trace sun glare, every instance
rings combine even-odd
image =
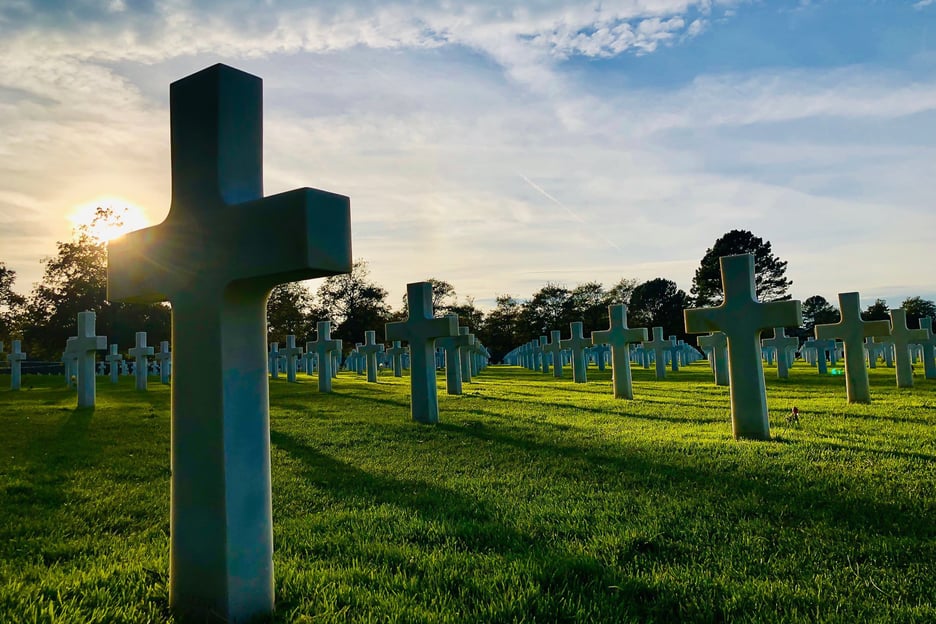
[[[89,226],[93,221],[98,207],[111,208],[116,216],[120,219],[121,224],[117,225],[110,223],[98,223],[89,229],[91,235],[103,242],[107,242],[128,232],[140,229],[150,225],[141,208],[119,198],[107,197],[86,203],[76,207],[67,218],[74,227]]]

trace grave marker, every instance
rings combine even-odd
[[[563,371],[561,333],[559,330],[551,330],[550,335],[550,341],[544,347],[544,352],[552,355],[552,359],[553,373],[555,378],[561,378]]]
[[[910,344],[927,338],[926,330],[917,329],[912,331],[906,327],[906,309],[890,309],[890,335],[885,338],[875,338],[875,342],[888,342],[893,345],[894,355],[896,362],[896,379],[897,387],[906,388],[913,387],[913,373],[909,350]]]
[[[648,336],[646,328],[629,328],[627,324],[627,308],[625,304],[608,305],[609,325],[609,330],[595,331],[591,333],[591,341],[597,345],[610,345],[612,361],[612,378],[614,397],[619,398],[633,399],[633,393],[630,363],[629,344],[645,341]]]
[[[461,355],[462,349],[470,346],[471,340],[467,334],[461,334],[459,327],[459,334],[455,336],[449,336],[436,339],[436,346],[443,348],[445,355],[446,385],[446,392],[450,395],[462,395],[462,368]],[[453,317],[457,327],[458,318],[457,314],[450,314],[446,316]],[[470,362],[469,364],[469,375],[470,373]]]
[[[573,379],[574,383],[586,383],[587,381],[585,350],[591,343],[591,338],[585,338],[583,335],[583,322],[570,322],[570,339],[564,339],[560,341],[561,347],[571,349],[572,353],[572,359]]]
[[[21,389],[21,378],[22,362],[26,359],[27,354],[21,351],[21,340],[13,340],[11,349],[11,353],[7,355],[7,361],[9,362],[11,371],[11,390],[15,391]],[[1,353],[3,348],[0,348]]]
[[[785,379],[789,377],[789,360],[787,350],[792,347],[798,347],[800,341],[795,337],[791,337],[785,336],[785,327],[775,327],[773,338],[760,340],[762,345],[776,350],[777,368],[777,377]]]
[[[713,364],[716,386],[729,386],[727,347],[727,338],[723,332],[714,332],[706,336],[700,336],[697,343],[702,347],[710,348],[712,351]]]
[[[406,352],[406,348],[401,346],[401,341],[393,341],[392,346],[386,353],[391,357],[393,373],[393,377],[402,377],[402,360],[403,356]]]
[[[165,384],[169,384],[170,376],[171,354],[168,341],[160,341],[160,352],[155,356],[159,363],[160,383]]]
[[[128,352],[134,359],[135,388],[139,391],[147,391],[148,377],[147,357],[154,355],[154,348],[147,345],[147,332],[136,332],[135,337],[135,347],[131,348]]]
[[[66,359],[71,358],[77,365],[78,407],[94,407],[96,400],[95,351],[107,349],[107,341],[106,337],[95,335],[96,316],[95,312],[90,311],[78,312],[77,319],[77,336],[68,338],[66,345]],[[67,366],[65,375],[69,376],[69,371]]]
[[[666,366],[665,353],[670,349],[671,345],[669,340],[663,338],[663,328],[659,326],[652,328],[653,341],[643,343],[644,350],[648,349],[654,353],[656,379],[659,380],[665,379],[666,375]]]
[[[359,347],[359,351],[365,358],[367,377],[368,382],[373,383],[377,382],[378,369],[377,354],[385,351],[385,345],[376,343],[376,333],[373,329],[365,332],[365,343]]]
[[[280,353],[285,357],[286,361],[287,383],[296,383],[297,377],[297,367],[298,359],[304,354],[304,349],[300,346],[296,346],[296,339],[295,335],[287,335],[286,340],[286,348]]]
[[[924,377],[927,379],[936,379],[936,334],[933,333],[933,323],[934,319],[931,317],[924,317],[919,320],[920,330],[925,331],[928,337],[918,340],[913,343],[922,347],[922,356],[924,367]]]

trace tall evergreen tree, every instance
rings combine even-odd
[[[719,259],[723,256],[750,253],[755,255],[755,284],[758,300],[769,301],[791,299],[788,290],[793,282],[786,278],[787,262],[780,260],[773,254],[770,243],[745,230],[731,230],[716,240],[713,246],[706,251],[694,276],[691,289],[696,307],[704,307],[721,304],[724,296],[722,288]]]

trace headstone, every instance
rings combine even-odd
[[[13,340],[11,353],[7,355],[7,361],[9,362],[11,371],[11,390],[21,390],[21,378],[22,362],[26,359],[27,354],[21,351],[21,340]]]
[[[561,347],[572,350],[572,359],[573,379],[574,383],[586,383],[587,381],[585,350],[591,343],[591,338],[585,338],[583,335],[583,322],[570,322],[571,331],[569,339],[564,339],[560,341]]]
[[[610,345],[612,361],[612,379],[614,398],[633,399],[632,378],[630,364],[629,345],[647,340],[648,335],[646,328],[629,328],[627,324],[627,306],[622,304],[608,306],[609,322],[609,329],[591,332],[591,340],[595,345]]]
[[[560,330],[550,330],[550,340],[544,348],[545,352],[551,355],[553,370],[553,374],[555,378],[561,378],[563,371],[563,359],[561,354],[562,350],[561,341],[561,334]]]
[[[874,369],[877,367],[877,361],[881,356],[884,349],[883,345],[878,344],[874,342],[874,338],[870,337],[865,339],[864,347],[867,354],[867,359],[869,368]]]
[[[385,345],[376,343],[376,333],[373,329],[365,332],[365,343],[359,347],[359,351],[364,357],[368,382],[373,383],[377,383],[378,369],[377,353],[382,353],[385,349]]]
[[[340,341],[334,340],[330,337],[330,321],[317,321],[316,341],[307,343],[307,348],[314,351],[318,357],[318,386],[319,392],[331,392],[334,366],[334,354],[341,351]]]
[[[69,338],[66,345],[66,353],[76,359],[77,369],[78,407],[95,407],[96,397],[95,351],[107,349],[107,341],[106,337],[95,335],[96,316],[95,312],[86,311],[78,313],[77,321],[77,336]],[[69,370],[66,366],[66,376]]]
[[[147,332],[136,332],[135,337],[136,341],[135,346],[128,351],[129,355],[134,358],[134,364],[135,384],[136,390],[143,391],[147,391],[148,379],[147,357],[154,355],[154,348],[147,345]]]
[[[450,395],[462,395],[462,374],[461,355],[462,349],[471,346],[471,340],[467,334],[463,334],[459,331],[458,335],[442,337],[436,340],[436,345],[444,350],[445,354],[446,386],[446,392]],[[450,314],[446,316],[453,317],[457,327],[458,318],[457,314]]]
[[[672,346],[669,340],[663,338],[663,328],[659,326],[652,328],[653,341],[643,342],[644,349],[649,350],[654,354],[655,364],[656,379],[659,380],[665,379],[666,373],[666,363],[665,354]]]
[[[928,337],[918,340],[913,344],[920,345],[922,352],[921,356],[924,366],[924,377],[927,379],[936,379],[936,346],[936,335],[933,331],[933,325],[934,319],[931,317],[924,317],[919,320],[920,330],[925,331]]]
[[[404,340],[409,343],[411,363],[411,412],[413,420],[423,423],[437,423],[439,418],[436,378],[434,363],[434,339],[458,334],[457,317],[433,318],[431,285],[428,281],[407,284],[408,310],[408,317],[406,321],[385,324],[385,334],[388,340]]]
[[[719,307],[690,309],[684,311],[686,331],[690,333],[721,331],[726,334],[728,345],[729,373],[729,386],[733,432],[736,439],[743,438],[766,440],[770,438],[765,385],[759,335],[762,330],[773,327],[799,327],[802,323],[801,303],[797,301],[758,302],[755,287],[754,257],[752,253],[720,257],[722,283],[725,295],[723,303]]]
[[[169,341],[160,341],[160,352],[155,357],[159,365],[160,383],[165,384],[169,384],[170,376],[171,358],[171,354],[169,346]]]
[[[459,335],[468,337],[465,345],[459,348],[459,359],[461,366],[461,377],[463,383],[472,383],[471,367],[472,347],[475,343],[476,337],[470,333],[468,327],[459,327]]]
[[[864,339],[868,337],[888,336],[890,332],[889,323],[885,321],[863,321],[861,315],[859,292],[839,293],[840,321],[836,324],[815,325],[814,332],[817,339],[828,340],[841,339],[844,343],[845,370],[847,399],[849,403],[871,403],[869,379],[864,356]]]
[[[311,376],[315,371],[315,365],[316,355],[314,351],[314,342],[306,342],[305,351],[303,355],[304,365],[306,375]]]
[[[337,378],[341,363],[341,359],[343,352],[343,340],[339,339],[335,339],[336,347],[332,354],[332,359],[333,363],[332,368],[332,377],[333,379]]]
[[[402,377],[402,362],[403,356],[406,352],[406,348],[401,346],[401,341],[393,341],[391,348],[387,350],[387,354],[391,357],[392,367],[394,377]]]
[[[702,347],[710,348],[712,350],[713,366],[716,385],[721,386],[729,386],[727,347],[727,338],[723,332],[714,332],[706,336],[700,336],[697,343]]]
[[[777,377],[785,379],[789,377],[789,361],[787,353],[789,348],[796,347],[800,344],[796,337],[789,337],[785,335],[785,328],[781,327],[775,327],[773,338],[761,340],[761,345],[776,350],[777,360]]]
[[[287,378],[287,383],[296,383],[297,375],[297,365],[299,358],[304,354],[304,349],[300,346],[296,346],[296,339],[295,335],[287,335],[286,340],[286,348],[280,353],[285,357]]]
[[[827,353],[834,348],[834,340],[819,339],[808,339],[803,345],[805,348],[815,350],[817,368],[819,375],[824,375],[828,373]]]
[[[272,379],[279,379],[279,359],[280,355],[279,350],[279,342],[270,342],[267,358],[269,373]]]
[[[109,366],[110,379],[112,384],[117,384],[120,370],[120,364],[124,357],[118,353],[118,346],[115,342],[109,345],[109,353],[104,358]]]
[[[163,224],[126,235],[109,243],[108,296],[113,301],[172,302],[173,351],[170,552],[169,596],[172,609],[193,620],[210,618],[241,622],[273,612],[272,522],[268,385],[265,357],[267,296],[278,283],[346,273],[351,270],[349,198],[307,188],[262,198],[262,82],[258,77],[218,64],[171,85],[172,205]]]
[[[917,329],[913,330],[908,329],[906,325],[906,309],[890,309],[890,337],[880,339],[876,337],[874,341],[887,341],[893,344],[894,357],[896,361],[896,379],[897,387],[904,388],[913,387],[913,375],[912,364],[910,360],[909,345],[919,340],[924,340],[928,337],[926,330]]]
[[[73,388],[77,380],[77,373],[79,354],[76,352],[69,351],[69,345],[67,340],[66,342],[66,350],[62,355],[61,361],[63,364],[64,373],[66,382],[66,387]],[[72,338],[67,339],[72,341]]]

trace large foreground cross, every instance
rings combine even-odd
[[[108,298],[113,301],[172,302],[171,478],[169,606],[193,619],[219,618],[238,623],[273,611],[272,527],[268,383],[266,367],[266,302],[271,288],[280,283],[346,273],[351,269],[350,211],[348,197],[306,188],[262,198],[262,80],[257,77],[219,64],[173,83],[170,89],[172,180],[172,204],[163,224],[128,234],[109,243]]]
[[[718,331],[724,332],[727,338],[731,414],[734,437],[766,440],[770,437],[765,385],[759,335],[761,330],[773,327],[799,327],[802,323],[801,303],[797,301],[757,302],[753,253],[720,257],[721,276],[725,296],[721,306],[710,308],[686,309],[684,313],[686,332],[699,333]]]

